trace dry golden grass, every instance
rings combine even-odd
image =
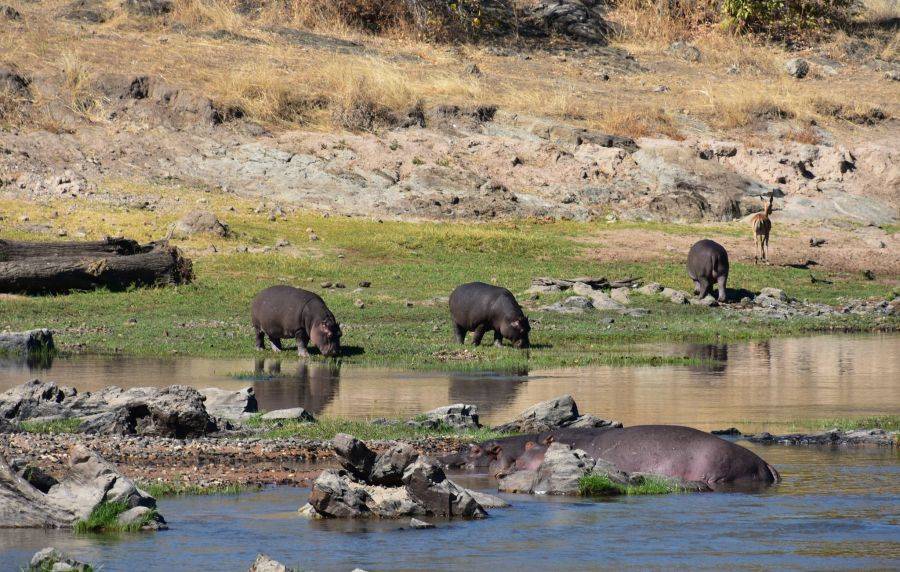
[[[717,3],[711,0],[682,0],[678,2],[672,2],[668,0],[618,0],[608,18],[620,26],[619,39],[628,42],[651,43],[655,45],[666,45],[674,40],[687,39],[696,35],[718,19],[718,10]]]
[[[663,136],[680,141],[684,138],[676,123],[668,112],[661,108],[632,107],[614,108],[607,110],[598,122],[598,127],[603,130],[612,134],[627,136],[633,138],[657,136]]]

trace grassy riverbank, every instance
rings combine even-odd
[[[750,240],[744,224],[705,226],[649,223],[503,222],[479,224],[387,222],[296,212],[270,219],[268,209],[258,213],[248,201],[226,194],[181,190],[185,203],[200,199],[230,225],[231,237],[199,236],[176,242],[194,260],[195,283],[181,287],[40,297],[0,296],[0,329],[53,328],[62,351],[151,356],[181,355],[223,357],[254,355],[248,308],[253,295],[266,286],[285,282],[320,292],[343,324],[346,363],[423,368],[472,369],[509,369],[596,364],[655,364],[690,361],[686,356],[665,356],[638,344],[675,341],[718,342],[827,331],[866,331],[874,328],[897,329],[900,320],[853,316],[767,320],[727,314],[720,309],[688,305],[678,306],[661,299],[635,296],[632,306],[647,308],[651,314],[640,318],[593,310],[580,315],[564,315],[536,310],[566,294],[547,295],[524,304],[533,324],[532,348],[528,353],[506,348],[462,348],[453,342],[445,299],[457,284],[478,279],[507,286],[524,301],[532,277],[604,276],[611,279],[637,277],[687,291],[690,287],[680,250],[650,261],[630,261],[627,251],[618,259],[604,258],[597,250],[613,232],[626,231],[665,237],[714,237],[728,246]],[[760,266],[734,258],[729,286],[753,292],[768,286],[781,288],[797,299],[834,304],[846,299],[892,295],[898,277],[884,275],[868,281],[861,274],[817,269],[812,273],[832,283],[812,282],[810,271],[786,266]],[[141,240],[159,239],[186,208],[174,205],[153,211],[125,206],[100,209],[88,201],[74,200],[69,216],[89,238],[123,234]],[[53,206],[0,201],[7,220],[18,220],[27,213],[32,226],[12,226],[1,238],[48,240],[48,235],[28,230],[36,223],[58,224]],[[152,188],[162,202],[173,198],[172,189]],[[109,193],[134,193],[136,189],[112,187]],[[371,288],[356,288],[363,281],[371,282]],[[324,288],[326,281],[344,288]],[[279,239],[290,243],[275,249]],[[310,241],[308,229],[319,238]]]

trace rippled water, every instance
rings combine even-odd
[[[513,503],[512,508],[492,510],[488,520],[439,522],[437,530],[401,530],[405,522],[309,522],[294,513],[304,501],[308,491],[283,486],[245,495],[164,499],[159,506],[173,528],[161,533],[77,536],[64,531],[0,530],[0,570],[16,570],[37,550],[50,544],[103,567],[104,572],[146,570],[246,570],[258,551],[305,570],[466,570],[575,570],[621,568],[654,569],[688,568],[697,569],[897,569],[900,565],[900,459],[896,451],[880,449],[833,450],[777,446],[763,447],[743,443],[777,466],[785,481],[758,494],[718,493],[619,498],[605,501],[502,495]],[[491,491],[494,485],[487,477],[453,476],[464,485]]]
[[[476,403],[486,422],[502,422],[536,402],[570,392],[583,411],[629,424],[662,422],[682,424],[708,430],[739,423],[744,428],[775,430],[796,419],[900,413],[900,334],[856,336],[835,335],[716,345],[671,344],[653,346],[654,353],[695,357],[708,360],[704,366],[604,367],[531,371],[528,375],[417,372],[308,364],[295,358],[243,360],[109,358],[85,356],[54,360],[48,370],[9,359],[0,361],[0,391],[36,376],[89,391],[112,385],[127,386],[185,384],[200,388],[213,386],[236,389],[252,384],[262,410],[302,406],[319,415],[359,418],[412,416],[438,406],[459,402]]]

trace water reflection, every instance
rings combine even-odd
[[[629,423],[673,423],[711,430],[736,425],[746,429],[786,430],[797,419],[894,414],[900,411],[900,334],[884,334],[863,336],[836,335],[729,344],[659,344],[644,348],[654,355],[691,356],[702,360],[700,365],[649,367],[595,367],[532,371],[524,374],[423,372],[344,366],[339,369],[286,356],[275,359],[157,359],[80,356],[70,359],[58,358],[46,365],[7,360],[0,362],[0,391],[37,377],[91,392],[112,384],[127,387],[178,383],[200,388],[212,386],[237,390],[252,384],[263,410],[302,406],[319,415],[353,418],[410,417],[434,407],[461,402],[477,404],[486,423],[502,422],[535,403],[567,393],[574,395],[581,411]]]
[[[261,410],[270,410],[281,408],[286,404],[302,406],[315,415],[320,415],[331,402],[338,391],[340,380],[340,364],[313,364],[303,361],[292,361],[283,363],[281,359],[267,360],[259,357],[254,363],[254,374],[264,379],[253,379],[253,387]]]

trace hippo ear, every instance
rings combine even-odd
[[[498,445],[493,445],[488,451],[488,452],[491,456],[495,458],[499,456],[502,450],[502,448]]]
[[[532,448],[537,444],[533,443],[535,442],[529,441],[525,443],[525,449],[526,451],[531,449]]]
[[[477,455],[481,454],[482,450],[482,449],[479,445],[475,444],[470,447],[470,454],[473,455]]]
[[[553,436],[549,434],[543,441],[543,445],[548,446],[554,442],[555,440]]]

